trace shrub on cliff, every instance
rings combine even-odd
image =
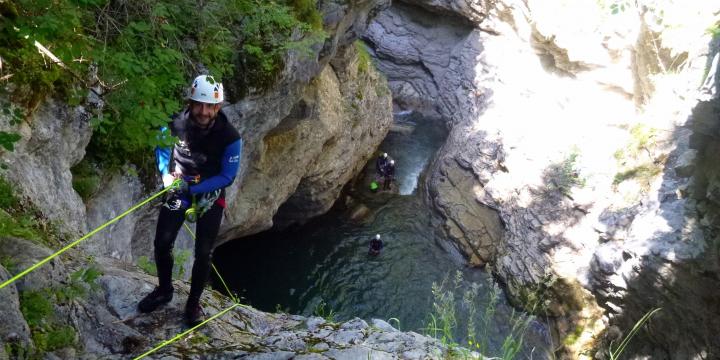
[[[316,7],[316,0],[287,0],[275,2],[251,0],[221,0],[210,2],[155,0],[116,2],[104,0],[15,0],[3,2],[0,12],[0,96],[5,95],[21,106],[28,117],[47,96],[59,98],[74,106],[83,102],[90,86],[102,90],[105,105],[102,111],[96,110],[92,123],[95,129],[89,152],[104,164],[118,166],[129,160],[139,165],[149,165],[148,148],[158,145],[155,130],[167,121],[169,114],[182,108],[180,100],[189,79],[206,69],[235,89],[235,96],[241,96],[250,91],[261,91],[271,85],[283,66],[283,56],[289,49],[306,48],[311,44],[322,40],[321,22]],[[42,45],[62,62],[62,67],[47,54],[40,56],[37,45]],[[96,74],[100,82],[86,79],[88,74]]]

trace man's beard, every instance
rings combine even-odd
[[[206,130],[212,127],[217,116],[217,114],[209,119],[209,121],[204,125],[197,121],[196,117],[193,114],[190,110],[189,117],[192,125],[197,128],[202,130]]]

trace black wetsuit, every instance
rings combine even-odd
[[[173,120],[169,125],[170,133],[180,139],[172,149],[172,158],[168,147],[156,149],[159,171],[166,175],[172,169],[186,177],[199,177],[199,182],[190,186],[188,193],[172,193],[166,197],[159,214],[154,245],[154,252],[159,281],[159,287],[165,289],[171,288],[173,261],[172,249],[179,230],[185,220],[185,213],[193,197],[208,204],[205,213],[196,221],[195,258],[192,270],[191,288],[188,302],[198,303],[209,274],[213,245],[218,233],[225,205],[224,188],[232,183],[238,171],[242,145],[242,141],[237,131],[221,111],[206,130],[196,126],[190,118],[188,110],[173,116]]]
[[[383,177],[384,177],[383,188],[384,190],[388,190],[391,188],[391,184],[394,178],[395,170],[395,165],[392,164],[388,162],[384,168]]]
[[[376,170],[379,176],[384,176],[384,174],[385,168],[389,161],[389,157],[383,157],[383,155],[381,155],[377,158],[376,163]]]
[[[372,238],[370,244],[369,252],[372,254],[379,254],[381,250],[384,246],[382,239]]]

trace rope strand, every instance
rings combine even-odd
[[[130,208],[120,215],[103,224],[84,236],[76,240],[49,256],[9,279],[1,284],[0,285],[0,289],[16,281],[39,267],[77,245],[108,226],[124,217],[173,188],[172,185],[160,191],[154,195]]]

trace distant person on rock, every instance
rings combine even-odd
[[[224,100],[224,93],[222,84],[209,75],[201,75],[194,79],[190,89],[190,97],[186,108],[171,117],[171,122],[161,130],[161,137],[174,136],[180,140],[170,148],[155,148],[157,163],[165,188],[175,183],[180,185],[167,193],[159,213],[154,243],[154,253],[159,285],[139,302],[137,309],[145,314],[172,300],[174,291],[172,283],[173,256],[172,251],[177,234],[186,219],[186,211],[192,206],[198,216],[196,228],[195,248],[190,291],[185,308],[184,316],[187,323],[191,326],[201,322],[203,317],[200,298],[209,276],[212,249],[219,230],[225,205],[225,188],[233,182],[239,170],[242,148],[242,139],[221,109],[221,104]]]
[[[376,234],[371,240],[369,248],[369,254],[372,255],[379,255],[381,250],[384,246],[383,242],[381,238],[380,234]]]
[[[376,170],[379,177],[384,177],[384,170],[389,160],[390,160],[387,153],[383,153],[377,158],[376,163]]]
[[[383,175],[384,180],[383,181],[383,190],[389,190],[391,189],[391,185],[394,179],[395,175],[395,162],[394,160],[390,160],[386,165],[384,168]]]

